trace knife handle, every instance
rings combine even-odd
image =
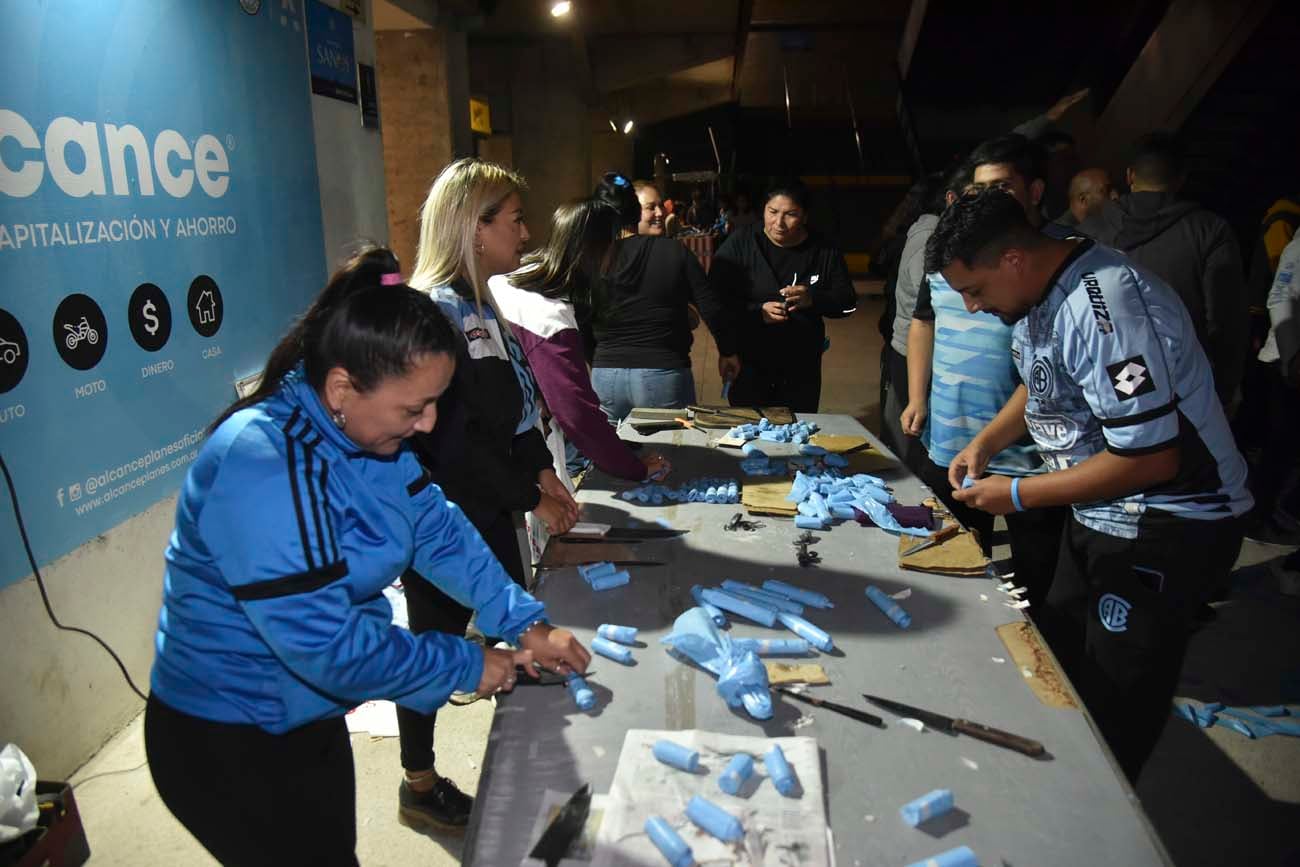
[[[1039,742],[1000,730],[962,719],[954,719],[952,726],[954,730],[989,743],[1019,752],[1031,757],[1039,757],[1045,753],[1045,747]]]

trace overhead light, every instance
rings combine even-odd
[[[629,119],[624,125],[622,130],[625,135],[630,133],[632,131],[634,124],[633,120]]]
[[[619,131],[618,127],[615,122],[611,119],[608,121],[612,131],[616,133]]]
[[[572,4],[567,0],[560,0],[551,6],[550,13],[553,17],[559,18],[569,14],[572,8]]]

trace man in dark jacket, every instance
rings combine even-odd
[[[1248,304],[1245,293],[1243,264],[1239,246],[1227,222],[1197,204],[1179,199],[1177,194],[1186,177],[1183,151],[1177,139],[1166,133],[1154,133],[1141,139],[1126,176],[1131,192],[1079,224],[1082,234],[1120,250],[1169,284],[1182,299],[1191,316],[1199,340],[1211,364],[1219,400],[1226,407],[1231,406],[1242,376],[1249,348]]]

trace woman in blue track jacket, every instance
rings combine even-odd
[[[224,864],[355,864],[354,779],[344,713],[367,699],[388,698],[429,712],[458,690],[487,695],[514,687],[516,665],[583,671],[590,656],[570,634],[547,624],[544,606],[511,580],[458,508],[448,503],[404,441],[434,427],[438,399],[452,378],[456,335],[430,298],[401,284],[395,258],[387,250],[369,250],[343,268],[273,353],[257,393],[236,403],[218,421],[185,481],[169,546],[145,742],[152,774],[163,801],[210,852]],[[487,649],[440,631],[415,635],[393,624],[383,589],[408,568],[476,612],[482,627],[519,645],[519,652]]]

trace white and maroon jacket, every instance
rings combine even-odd
[[[624,479],[639,481],[646,477],[646,466],[617,435],[607,418],[592,387],[573,304],[514,287],[504,275],[491,277],[488,286],[497,309],[510,325],[526,356],[549,410],[566,437],[602,471]]]

